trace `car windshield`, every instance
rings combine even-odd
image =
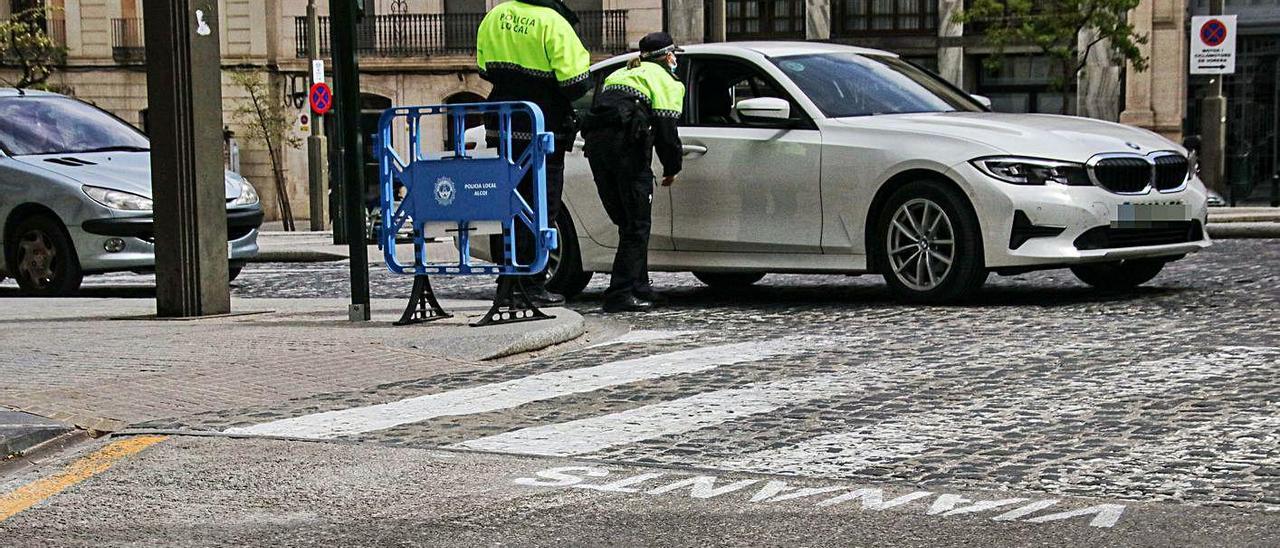
[[[831,118],[893,114],[947,112],[978,112],[984,110],[976,101],[937,76],[895,57],[880,55],[863,55],[852,53],[829,53],[781,57],[772,60],[816,105],[827,116]]]
[[[118,151],[145,151],[149,149],[148,139],[133,127],[97,108],[77,100],[64,97],[28,96],[0,98],[0,145],[6,153],[13,156]]]

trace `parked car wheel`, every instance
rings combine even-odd
[[[981,238],[977,221],[964,196],[950,187],[930,181],[916,181],[903,186],[892,194],[879,215],[876,241],[881,253],[878,264],[889,287],[903,301],[921,303],[941,303],[954,302],[970,296],[980,289],[988,275],[983,261]]]
[[[8,236],[6,247],[9,252],[8,262],[10,273],[15,279],[24,293],[39,296],[55,296],[71,294],[78,290],[84,277],[72,242],[61,222],[47,215],[34,215],[19,221]]]
[[[1111,290],[1130,289],[1150,281],[1160,273],[1167,261],[1162,259],[1129,259],[1120,261],[1072,266],[1071,270],[1076,277],[1083,282],[1098,289]]]
[[[581,254],[575,227],[568,212],[562,210],[554,223],[559,233],[559,248],[550,251],[546,272],[547,276],[546,287],[551,291],[562,295],[567,299],[579,295],[589,284],[594,273],[583,271]]]
[[[752,272],[735,272],[731,273],[721,272],[693,272],[692,274],[700,281],[710,287],[720,289],[739,289],[748,287],[758,282],[765,277],[766,273]]]

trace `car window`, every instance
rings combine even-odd
[[[692,71],[690,90],[692,109],[691,124],[698,126],[721,127],[761,127],[760,123],[747,123],[738,118],[733,106],[746,99],[769,97],[784,99],[792,103],[793,116],[799,118],[801,110],[793,100],[759,69],[748,63],[729,59],[713,58],[698,58]],[[786,125],[783,121],[777,125]]]
[[[984,108],[969,96],[939,77],[895,57],[880,55],[863,55],[851,53],[834,53],[782,57],[771,60],[829,117],[842,117],[931,112],[982,112]]]
[[[10,155],[66,154],[105,151],[142,151],[149,149],[149,142],[141,132],[115,117],[93,106],[71,98],[48,96],[0,97],[0,146]]]

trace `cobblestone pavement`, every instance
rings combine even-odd
[[[990,288],[972,304],[948,308],[895,305],[879,279],[824,276],[769,276],[759,287],[733,294],[705,289],[685,274],[656,274],[654,283],[672,296],[672,306],[646,315],[616,316],[637,330],[616,342],[502,368],[448,373],[376,388],[295,400],[280,406],[243,408],[158,421],[148,426],[351,440],[401,446],[454,448],[791,475],[984,489],[1011,489],[1049,494],[1280,510],[1280,240],[1227,241],[1173,265],[1148,286],[1129,293],[1095,293],[1061,270],[992,280]],[[266,265],[247,269],[236,290],[242,296],[337,296],[344,284],[342,265],[291,267]],[[483,298],[490,289],[488,280],[441,280],[440,293],[450,298]],[[407,281],[377,274],[374,295],[392,298],[408,292]],[[599,275],[577,309],[594,314],[605,277]]]

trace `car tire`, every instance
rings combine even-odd
[[[546,288],[552,292],[562,295],[567,299],[575,297],[583,292],[590,282],[594,273],[583,271],[581,252],[575,226],[567,211],[561,210],[554,224],[559,233],[559,248],[551,251],[546,271],[547,275]]]
[[[24,294],[36,296],[63,296],[73,294],[79,289],[83,279],[83,275],[74,246],[66,230],[60,221],[53,217],[41,214],[27,217],[17,222],[7,237],[6,248],[8,269]]]
[[[878,269],[897,298],[905,302],[927,304],[941,304],[957,302],[973,296],[979,291],[987,277],[979,224],[966,197],[952,187],[932,181],[916,181],[904,185],[891,194],[878,216],[872,243]]]
[[[1072,273],[1081,281],[1095,288],[1105,290],[1116,290],[1131,289],[1152,280],[1161,272],[1167,261],[1162,259],[1128,259],[1119,261],[1078,265],[1071,267]]]
[[[710,287],[718,289],[742,289],[751,286],[763,279],[766,275],[765,273],[755,272],[698,272],[696,271],[691,273],[701,282]]]

